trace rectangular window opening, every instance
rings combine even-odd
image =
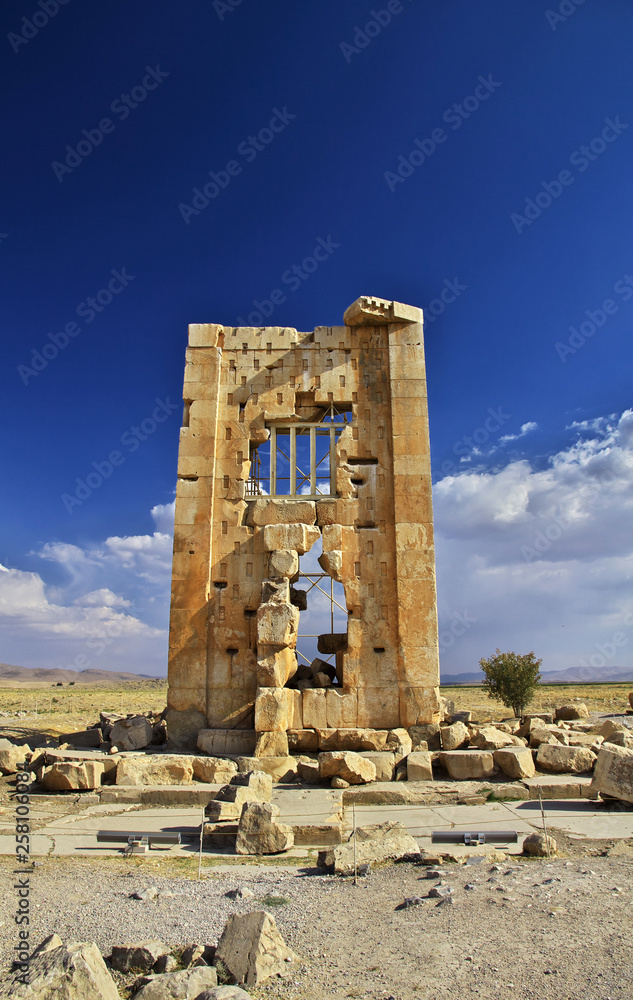
[[[251,448],[251,470],[246,489],[246,497],[268,496],[279,497],[295,496],[315,499],[319,497],[336,495],[336,443],[345,426],[351,422],[351,402],[316,408],[315,419],[309,422],[299,422],[288,425],[271,423],[267,426],[270,433],[269,440]]]

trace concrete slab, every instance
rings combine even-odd
[[[547,826],[553,831],[559,830],[577,839],[624,839],[633,837],[633,811],[610,811],[606,803],[596,803],[586,799],[567,801],[555,800],[544,803],[544,810]],[[526,818],[532,813],[534,818],[530,820],[534,827],[542,829],[539,803],[527,802],[518,804],[508,803],[510,810]]]
[[[220,786],[206,786],[203,803],[166,805],[162,802],[139,808],[137,802],[95,803],[79,811],[73,797],[67,800],[68,813],[51,814],[43,800],[36,809],[41,826],[31,837],[31,855],[112,855],[114,848],[96,844],[97,830],[128,831],[180,831],[184,842],[175,848],[154,848],[175,856],[189,857],[197,851],[202,808],[209,800],[208,789]],[[519,843],[510,847],[511,853],[520,853],[523,838],[529,831],[542,829],[540,806],[536,799],[530,801],[496,802],[465,806],[443,801],[430,806],[403,803],[384,805],[354,804],[357,826],[394,820],[403,823],[424,850],[432,851],[431,835],[434,830],[481,832],[488,830],[517,830]],[[344,795],[338,790],[319,787],[275,786],[273,800],[280,808],[282,822],[289,823],[298,830],[296,857],[309,856],[304,847],[331,844],[339,829],[345,837],[352,827],[352,805],[342,806]],[[633,810],[612,809],[606,802],[561,798],[545,800],[544,805],[547,825],[552,831],[561,830],[571,836],[618,840],[633,837]],[[0,833],[0,854],[13,855],[15,847],[12,832]],[[566,790],[566,781],[551,784]]]

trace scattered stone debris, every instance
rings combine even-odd
[[[453,888],[445,884],[440,883],[429,890],[429,898],[439,898],[443,899],[452,895],[454,891]]]
[[[129,898],[148,902],[155,900],[159,894],[157,887],[153,886],[149,886],[149,887],[133,892]]]
[[[247,887],[241,887],[229,891],[225,893],[225,897],[233,900],[247,898],[254,898],[254,893]]]
[[[410,908],[421,905],[425,903],[424,897],[416,896],[406,897],[403,904],[403,908]]]
[[[148,972],[153,969],[158,960],[170,953],[170,949],[159,940],[148,940],[128,945],[116,946],[112,949],[110,960],[111,967],[122,973],[126,973],[133,969],[142,972]]]

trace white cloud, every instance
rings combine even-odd
[[[518,434],[506,434],[499,438],[499,443],[502,445],[517,440],[538,429],[538,424],[532,420],[522,425]]]
[[[443,636],[442,671],[454,673],[476,671],[479,658],[491,654],[496,646],[521,652],[532,650],[544,658],[543,669],[551,670],[577,666],[582,660],[600,659],[599,647],[612,647],[612,633],[621,630],[626,639],[604,666],[629,666],[633,661],[633,602],[630,597],[633,573],[633,410],[621,415],[588,423],[574,442],[551,457],[546,469],[535,469],[528,460],[512,462],[501,470],[464,472],[439,481],[434,488],[440,629]],[[454,615],[464,615],[477,621],[461,624]]]
[[[51,567],[55,582],[46,580],[48,574],[3,567],[0,573],[0,626],[3,632],[3,660],[26,666],[59,666],[81,669],[101,667],[164,675],[167,661],[167,634],[172,546],[172,536],[160,530],[148,535],[110,536],[100,543],[83,547],[62,541],[46,542],[37,553],[29,553]],[[155,523],[167,524],[172,505],[160,505],[151,511]]]
[[[175,510],[175,500],[168,504],[155,505],[151,510],[150,513],[159,532],[163,532],[169,534],[173,533]]]
[[[108,608],[123,607],[130,607],[131,602],[120,596],[115,594],[107,588],[101,588],[101,589],[85,594],[77,598],[72,602],[76,605],[86,607],[104,607]]]

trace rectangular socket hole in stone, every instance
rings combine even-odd
[[[374,650],[372,650],[376,653],[384,653],[385,651],[385,647],[374,647]]]
[[[231,656],[235,655],[240,651],[236,648],[227,648],[226,653]]]
[[[225,581],[214,581],[214,587],[220,590],[226,588],[227,586],[227,582]]]

